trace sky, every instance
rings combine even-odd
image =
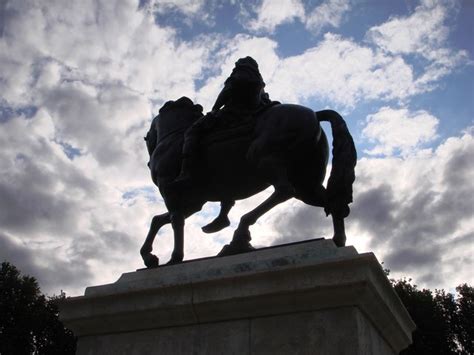
[[[459,283],[474,283],[474,122],[474,1],[464,0],[324,0],[312,1],[290,0],[108,0],[58,1],[0,0],[0,260],[6,260],[38,279],[43,292],[52,295],[64,290],[68,296],[83,294],[86,286],[115,282],[121,274],[144,267],[139,252],[153,215],[166,212],[163,200],[151,180],[147,166],[148,156],[143,138],[163,103],[186,95],[209,111],[238,58],[249,55],[257,60],[271,98],[286,103],[296,103],[318,110],[332,108],[344,116],[356,143],[358,158],[351,215],[346,220],[348,243],[360,252],[373,252],[395,278],[407,277],[420,287],[453,290]],[[322,210],[292,199],[274,208],[251,227],[254,246],[267,246],[308,239],[332,236],[332,224]],[[238,202],[230,214],[232,226],[210,236],[199,230],[218,213],[218,203],[207,203],[202,211],[185,221],[185,259],[216,255],[229,240],[240,217],[269,195],[271,188],[251,198]],[[153,246],[162,263],[168,261],[172,248],[172,230],[168,225],[161,230]]]

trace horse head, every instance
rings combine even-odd
[[[194,104],[192,100],[184,96],[175,101],[169,101],[165,103],[159,111],[158,121],[157,119],[158,140],[159,140],[172,133],[179,132],[184,132],[189,127],[198,119],[203,116],[203,107],[198,104]]]

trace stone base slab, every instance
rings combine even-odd
[[[78,354],[345,354],[397,354],[411,343],[411,334],[415,326],[390,284],[375,256],[371,253],[358,254],[353,247],[337,248],[331,240],[311,240],[302,242],[262,249],[249,253],[219,258],[200,259],[179,264],[123,274],[116,283],[87,288],[84,296],[69,298],[61,307],[61,320],[79,336]]]

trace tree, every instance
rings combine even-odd
[[[456,328],[457,339],[462,347],[466,352],[468,354],[474,354],[474,288],[467,285],[466,283],[457,287],[456,290],[460,296],[457,303],[458,307],[457,321],[455,326]]]
[[[435,290],[434,293],[428,289],[419,290],[416,285],[411,285],[411,279],[403,279],[399,280],[391,280],[393,286],[418,328],[413,332],[413,342],[408,348],[401,352],[401,355],[424,355],[473,354],[474,326],[474,307],[473,303],[474,289],[466,284],[460,286],[456,289],[459,294],[457,298],[443,290]]]
[[[64,327],[58,317],[59,312],[58,302],[65,298],[64,294],[47,298],[42,294],[35,278],[25,275],[21,275],[19,269],[7,262],[2,262],[0,272],[0,355],[45,354],[51,355],[58,354],[75,354],[76,340],[72,332]]]

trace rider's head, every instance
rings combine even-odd
[[[235,63],[235,67],[231,76],[235,78],[240,78],[241,81],[253,82],[257,84],[257,85],[261,87],[265,87],[265,84],[259,70],[259,68],[257,63],[252,57],[248,56],[247,57],[241,58]]]
[[[243,58],[238,59],[238,60],[235,64],[236,67],[241,66],[245,66],[253,68],[253,69],[258,71],[258,64],[252,57],[248,56]]]

